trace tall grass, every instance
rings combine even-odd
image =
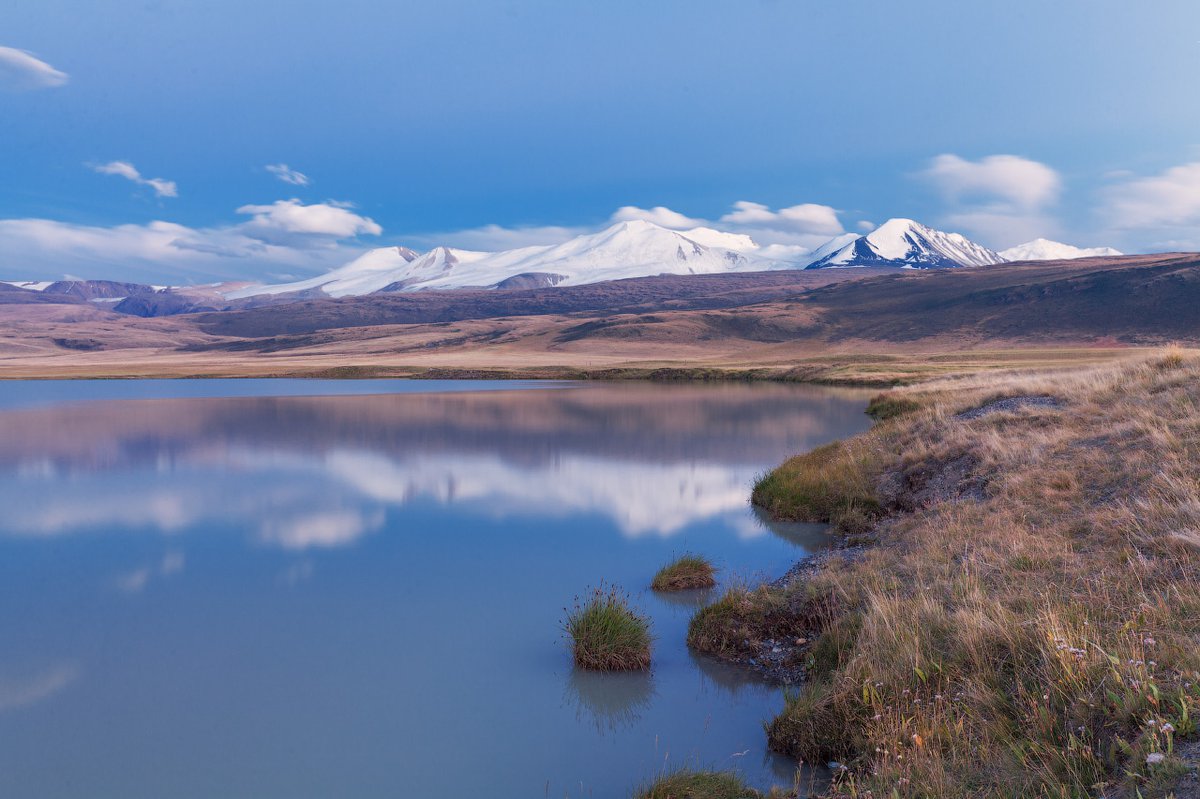
[[[798,588],[746,592],[734,621],[748,625],[778,609],[799,607],[793,592],[837,598],[813,648],[811,681],[788,696],[785,710],[768,728],[772,747],[810,762],[836,759],[851,766],[837,781],[831,795],[850,797],[1003,797],[1164,796],[1182,769],[1176,742],[1195,734],[1200,690],[1200,364],[1194,353],[1172,350],[1138,361],[1056,375],[974,377],[896,392],[922,405],[847,443],[784,465],[757,493],[787,512],[816,515],[870,492],[873,479],[890,475],[924,476],[966,452],[988,490],[967,501],[937,503],[889,518],[875,530],[880,544],[860,559],[831,564]],[[961,421],[953,415],[995,397],[1050,394],[1067,399],[1062,409],[1024,408]]]
[[[651,588],[656,591],[671,591],[710,588],[716,585],[715,575],[716,570],[712,562],[702,556],[689,554],[685,554],[658,570],[651,583]]]
[[[597,670],[636,670],[649,668],[651,661],[652,640],[649,619],[632,609],[628,596],[615,587],[605,589],[602,585],[582,599],[577,599],[574,606],[568,611],[563,626],[571,640],[574,663],[583,668]]]

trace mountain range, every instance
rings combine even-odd
[[[197,311],[235,309],[309,299],[348,297],[387,293],[458,289],[534,289],[573,286],[660,275],[706,275],[787,270],[860,268],[937,269],[987,266],[1011,261],[1059,260],[1121,254],[1111,248],[1083,249],[1041,238],[997,253],[956,233],[941,232],[909,219],[891,219],[865,235],[843,234],[810,251],[778,246],[761,246],[748,235],[701,227],[675,231],[644,220],[621,221],[597,233],[583,234],[559,244],[486,252],[437,247],[422,254],[405,247],[376,248],[327,273],[301,281],[273,284],[226,283],[201,286],[167,287],[105,281],[8,282],[0,285],[0,301],[11,303],[58,296],[100,304],[118,312],[139,316],[158,316]]]

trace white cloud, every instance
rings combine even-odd
[[[951,231],[961,231],[984,244],[995,249],[1002,249],[1040,238],[1057,238],[1061,236],[1060,226],[1052,216],[1035,213],[1022,213],[1000,207],[964,211],[945,215],[939,221],[940,226]]]
[[[1048,210],[1057,202],[1062,189],[1062,182],[1058,173],[1046,164],[1014,155],[991,155],[976,161],[970,161],[953,154],[943,154],[934,158],[920,176],[932,184],[954,209],[939,222],[944,226],[962,229],[996,247],[1010,246],[1033,238],[1057,234],[1058,224]]]
[[[30,676],[14,677],[0,673],[0,712],[35,704],[55,695],[76,681],[80,675],[80,669],[73,663],[59,663]]]
[[[1170,168],[1157,175],[1130,179],[1109,188],[1104,193],[1101,211],[1109,225],[1118,229],[1167,229],[1200,226],[1200,162],[1193,162]]]
[[[451,232],[420,234],[408,236],[407,240],[411,245],[427,248],[443,245],[469,250],[494,251],[516,249],[525,247],[557,244],[589,231],[583,227],[549,226],[519,226],[509,228],[492,224],[479,227]]]
[[[381,528],[384,522],[384,513],[379,510],[367,514],[355,509],[333,510],[312,512],[290,519],[271,521],[263,525],[260,538],[263,542],[273,544],[289,550],[303,550],[311,548],[331,548],[345,546],[365,535]]]
[[[320,203],[305,205],[297,198],[288,200],[279,200],[269,205],[245,205],[238,208],[236,213],[251,215],[251,220],[240,227],[247,235],[269,241],[278,240],[280,235],[325,236],[335,238],[349,238],[360,234],[380,235],[383,229],[370,218],[358,215],[342,204]]]
[[[1061,180],[1057,172],[1045,164],[1013,155],[994,155],[972,162],[951,153],[936,156],[923,174],[940,189],[947,198],[954,202],[975,198],[990,201],[1000,200],[1022,209],[1035,209],[1056,202],[1061,189]]]
[[[262,219],[212,228],[195,228],[164,221],[106,227],[83,225],[46,219],[0,219],[0,275],[12,279],[45,279],[69,272],[84,278],[138,280],[151,283],[251,279],[280,271],[316,274],[347,262],[363,252],[351,237],[342,242],[335,234],[293,233],[274,227],[269,214]],[[307,224],[297,226],[309,230],[359,228],[378,229],[370,220],[322,226],[310,219]],[[349,213],[331,206],[332,211]]]
[[[20,91],[59,87],[66,84],[70,76],[25,51],[0,45],[0,90]]]
[[[178,196],[176,183],[162,178],[144,178],[139,171],[132,163],[125,161],[113,161],[105,164],[93,165],[92,169],[100,174],[120,176],[137,184],[152,188],[156,196],[173,198]]]
[[[749,201],[737,201],[733,206],[735,210],[721,217],[718,222],[725,225],[768,229],[820,236],[832,237],[840,234],[844,231],[835,209],[829,206],[811,203],[801,204],[776,210],[772,210],[766,205]]]
[[[185,564],[185,555],[180,552],[167,552],[157,565],[143,567],[118,575],[114,582],[118,589],[126,593],[140,593],[154,577],[167,577],[182,571]]]
[[[266,170],[274,175],[283,182],[288,184],[300,186],[308,186],[311,181],[309,177],[303,173],[290,168],[287,164],[281,163],[265,166]]]
[[[118,590],[128,594],[140,593],[148,583],[152,573],[148,567],[144,567],[118,575],[115,579],[114,582]]]
[[[765,204],[744,200],[733,203],[733,210],[714,221],[689,216],[664,206],[657,206],[648,209],[632,206],[620,207],[610,218],[611,222],[641,219],[675,230],[686,230],[698,227],[715,227],[727,232],[751,234],[759,244],[769,245],[776,244],[806,251],[843,232],[836,210],[830,206],[806,203],[774,210]]]
[[[656,206],[647,210],[636,206],[623,206],[611,215],[610,222],[615,222],[639,220],[649,221],[662,227],[679,230],[703,226],[707,224],[704,220],[690,217],[663,206]]]
[[[865,233],[869,233],[877,228],[877,224],[868,220],[861,220],[856,223],[857,229]]]

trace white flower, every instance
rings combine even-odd
[[[1165,759],[1165,755],[1160,752],[1155,752],[1147,755],[1146,762],[1149,765],[1154,765],[1162,763]]]

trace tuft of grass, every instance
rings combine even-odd
[[[708,559],[700,555],[685,554],[658,570],[651,583],[651,588],[656,591],[668,592],[681,590],[710,588],[716,585],[715,575],[716,569]]]
[[[593,670],[626,671],[645,669],[650,666],[652,641],[649,619],[632,609],[628,596],[615,587],[606,589],[602,586],[594,589],[584,600],[577,599],[573,608],[568,611],[563,626],[571,640],[574,662],[580,667]]]
[[[1159,355],[1153,362],[1156,368],[1160,370],[1172,370],[1181,368],[1185,362],[1185,355],[1186,351],[1182,346],[1177,343],[1172,343],[1162,349]]]
[[[922,405],[915,399],[892,392],[887,392],[874,396],[869,402],[865,413],[878,421],[883,421],[905,415],[920,409]]]
[[[881,456],[877,449],[875,439],[861,439],[829,444],[792,458],[757,481],[752,492],[752,502],[779,519],[809,522],[829,522],[837,532],[864,533],[883,512],[875,493],[874,483],[881,466]]]
[[[764,640],[809,637],[812,633],[826,630],[838,617],[837,598],[800,589],[789,591],[766,585],[755,587],[733,586],[714,602],[698,610],[690,621],[687,639],[688,645],[699,652],[727,659],[753,653],[758,644]]]
[[[683,769],[662,775],[635,794],[635,799],[760,799],[765,795],[750,787],[733,771],[694,770]],[[792,794],[786,794],[775,789],[766,796],[781,799]]]

